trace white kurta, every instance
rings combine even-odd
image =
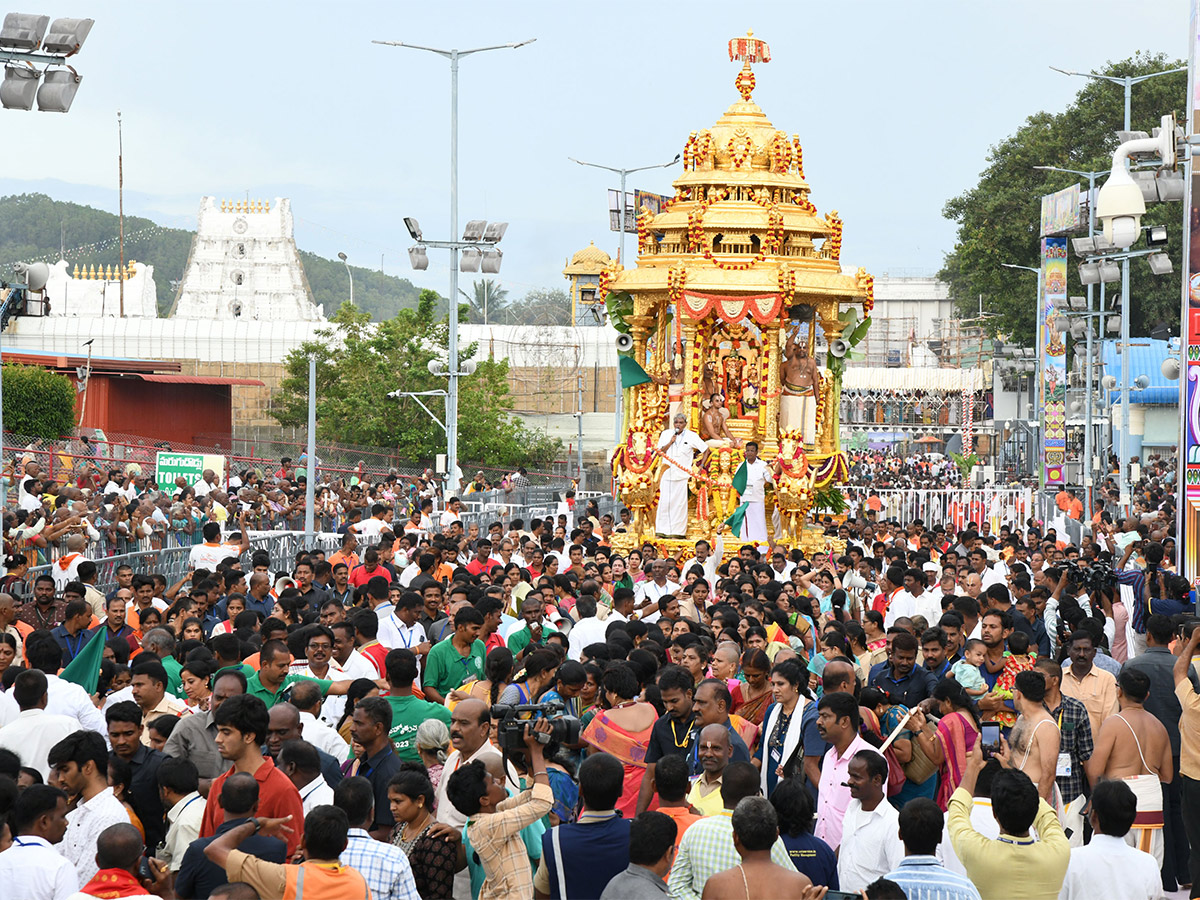
[[[656,515],[655,530],[660,535],[681,535],[686,532],[688,507],[688,483],[695,452],[703,452],[707,449],[705,444],[695,432],[686,428],[677,435],[673,428],[665,430],[660,437],[657,447],[676,466],[665,462],[659,486],[660,494]]]
[[[741,499],[748,504],[744,521],[743,540],[765,543],[768,539],[765,515],[765,485],[770,475],[767,465],[762,459],[757,459],[752,463],[746,461],[747,477],[746,489]]]

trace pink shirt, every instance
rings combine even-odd
[[[848,780],[848,766],[853,756],[862,749],[878,752],[857,733],[843,755],[839,756],[834,745],[824,755],[818,792],[817,817],[814,834],[834,850],[840,846],[844,816],[851,800],[850,789],[842,785]]]

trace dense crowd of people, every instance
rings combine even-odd
[[[1171,503],[1148,483],[1127,520],[1100,511],[1088,536],[1073,546],[1051,528],[889,521],[874,510],[824,525],[839,550],[809,558],[796,548],[700,542],[680,558],[664,557],[651,542],[621,553],[629,511],[614,518],[580,508],[562,516],[463,528],[454,497],[443,511],[401,519],[383,497],[346,529],[337,552],[303,551],[284,565],[246,543],[244,518],[204,522],[188,575],[177,583],[119,568],[112,589],[101,590],[86,545],[31,580],[10,553],[0,606],[0,899],[117,897],[604,898],[822,898],[828,891],[909,900],[1155,898],[1182,885],[1200,894],[1200,683],[1191,664],[1200,641],[1190,584],[1175,573]]]
[[[5,555],[22,555],[34,567],[86,547],[91,557],[201,544],[204,523],[215,521],[228,530],[241,529],[264,531],[303,529],[305,520],[307,465],[303,455],[297,462],[285,457],[274,472],[258,468],[241,469],[226,482],[209,469],[193,485],[181,477],[168,484],[157,481],[152,470],[144,471],[137,462],[106,469],[83,457],[65,475],[48,473],[29,455],[8,465],[0,475],[0,496],[12,499],[4,505],[3,532]],[[370,519],[378,503],[393,511],[414,510],[428,518],[436,505],[443,507],[443,485],[430,469],[417,476],[405,476],[392,469],[384,473],[368,473],[361,461],[352,473],[322,472],[318,461],[318,481],[314,490],[314,514],[317,531],[340,531]],[[461,496],[512,497],[531,485],[527,470],[520,468],[493,480],[482,471],[458,480]]]

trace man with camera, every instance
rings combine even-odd
[[[549,719],[526,722],[524,741],[533,783],[531,788],[509,799],[503,778],[496,778],[482,761],[477,760],[460,767],[450,774],[447,785],[447,798],[457,809],[469,817],[466,834],[486,873],[479,895],[480,900],[532,896],[534,888],[526,847],[520,835],[522,830],[549,812],[554,800],[546,767],[544,748],[552,729]]]

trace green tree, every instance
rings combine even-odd
[[[979,184],[947,202],[943,214],[959,224],[956,243],[939,276],[949,284],[951,294],[963,316],[977,316],[981,295],[989,333],[1006,335],[1017,343],[1033,347],[1036,328],[1036,284],[1031,273],[1004,268],[1002,262],[1035,267],[1040,265],[1040,197],[1081,181],[1077,176],[1034,169],[1041,164],[1086,171],[1108,171],[1117,142],[1116,131],[1123,127],[1124,88],[1114,83],[1089,79],[1068,108],[1061,113],[1039,112],[1031,115],[1017,131],[991,148]],[[1130,267],[1131,333],[1144,336],[1160,320],[1177,329],[1180,290],[1181,211],[1178,204],[1150,204],[1142,225],[1169,224],[1171,243],[1167,249],[1177,263],[1171,276],[1152,276],[1144,260],[1133,260]],[[1143,81],[1132,89],[1131,128],[1149,132],[1164,114],[1186,108],[1186,72]],[[1101,73],[1120,77],[1162,71],[1184,64],[1161,55],[1140,54],[1130,59],[1109,63]],[[1074,295],[1084,293],[1074,264],[1068,272],[1068,293]]]
[[[428,362],[447,355],[448,324],[436,311],[442,300],[434,291],[423,290],[415,309],[404,309],[383,323],[372,324],[364,311],[343,304],[317,341],[307,342],[284,359],[287,373],[274,402],[273,416],[284,426],[303,426],[307,419],[308,355],[317,357],[317,432],[323,440],[382,447],[395,447],[401,455],[414,460],[427,460],[445,449],[445,434],[413,398],[390,399],[387,394],[394,391],[415,392],[446,389],[446,379],[429,374]],[[474,374],[459,380],[459,453],[461,460],[485,465],[542,464],[551,461],[561,449],[561,443],[525,428],[512,417],[506,362],[480,361]],[[445,405],[441,397],[422,398],[434,413],[443,419]],[[460,347],[460,361],[471,358],[476,346]]]
[[[552,289],[535,289],[528,292],[522,299],[511,305],[503,320],[507,323],[511,320],[513,324],[536,326],[569,326],[571,322],[571,309],[570,300],[565,290],[561,288]]]
[[[74,418],[76,392],[70,378],[39,367],[10,364],[3,366],[3,422],[5,430],[12,435],[37,438],[51,442],[71,433],[75,425]]]
[[[467,295],[469,299],[468,321],[472,323],[503,323],[505,319],[504,314],[508,304],[508,291],[493,279],[485,279],[474,282],[471,295]]]

